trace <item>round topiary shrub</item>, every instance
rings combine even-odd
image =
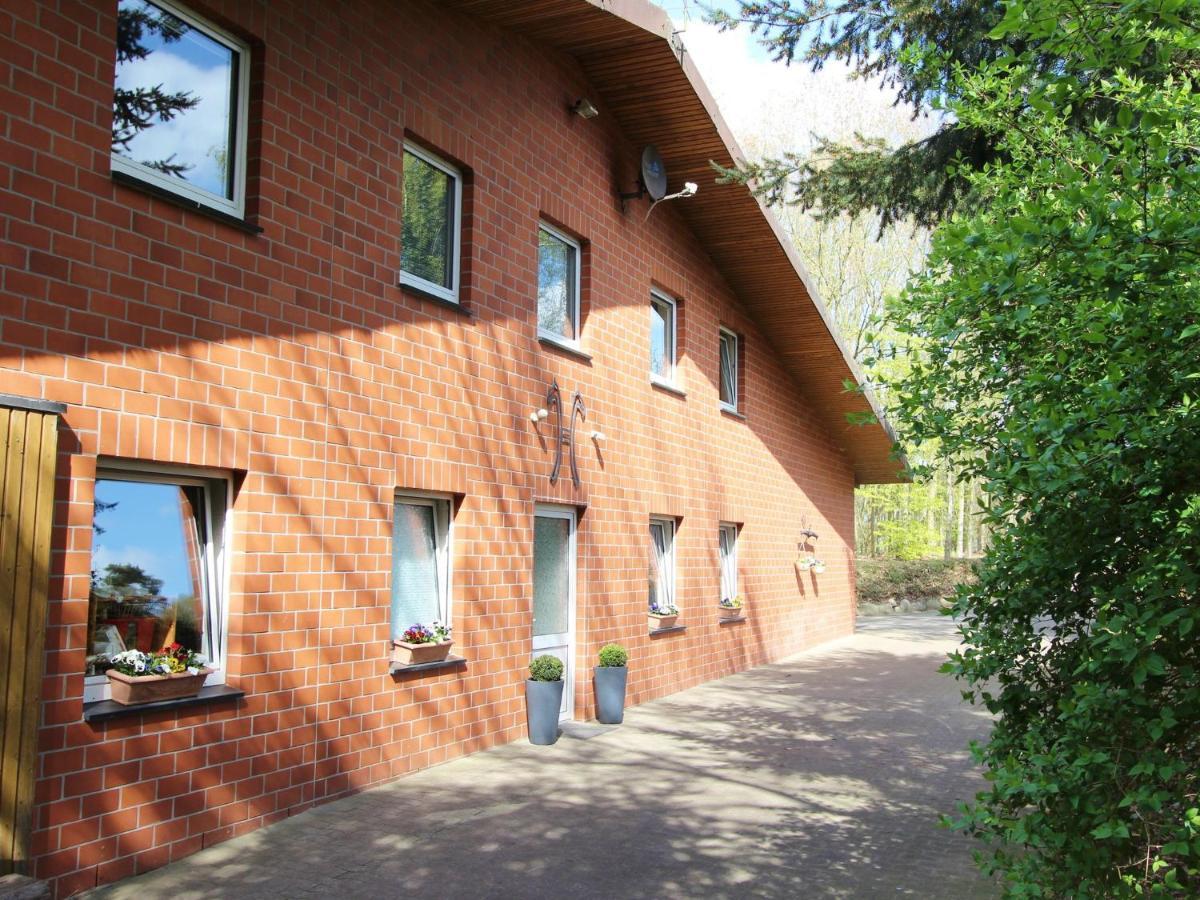
[[[622,667],[626,666],[628,659],[628,654],[624,647],[615,643],[610,643],[601,648],[599,652],[599,665],[602,667]]]
[[[564,667],[562,661],[552,655],[543,655],[533,659],[529,667],[531,680],[550,682],[562,680]]]

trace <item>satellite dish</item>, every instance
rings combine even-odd
[[[655,202],[665,196],[667,188],[667,176],[664,163],[657,149],[652,145],[647,145],[643,150],[641,158],[641,182],[647,192]]]

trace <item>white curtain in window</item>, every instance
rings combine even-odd
[[[737,595],[736,555],[735,551],[736,531],[730,527],[722,526],[719,531],[720,573],[721,581],[721,599],[731,599]]]
[[[671,542],[670,526],[664,522],[655,521],[650,523],[651,544],[650,549],[650,604],[656,603],[660,606],[669,607],[674,605],[673,596],[673,581],[670,556]]]
[[[440,617],[440,583],[435,508],[430,504],[396,502],[394,517],[391,621],[393,637],[398,639],[409,626],[419,623],[428,624]]]

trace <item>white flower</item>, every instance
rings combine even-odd
[[[136,672],[141,672],[145,671],[146,667],[146,663],[140,659],[132,660],[132,664]]]
[[[189,666],[187,669],[187,673],[191,675],[196,675],[200,673],[200,669],[194,666]]]

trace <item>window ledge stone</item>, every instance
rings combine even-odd
[[[723,415],[743,421],[747,419],[746,415],[738,410],[721,404],[720,410]]]
[[[252,221],[221,211],[148,182],[122,171],[115,169],[111,171],[111,178],[114,183],[139,191],[189,211],[194,212],[214,220],[231,226],[251,235],[263,234],[264,229]]]
[[[562,352],[586,362],[590,363],[593,358],[591,354],[583,350],[578,346],[559,338],[544,333],[538,335],[538,340],[541,345],[550,349]]]
[[[423,663],[411,664],[389,663],[389,675],[398,676],[446,670],[466,665],[467,661],[465,657],[450,655],[447,659]]]
[[[446,298],[406,281],[400,281],[399,286],[402,293],[411,295],[420,300],[452,311],[468,319],[474,318],[473,313],[460,302],[446,299]]]
[[[93,724],[119,718],[131,717],[149,713],[176,710],[228,701],[238,701],[245,696],[245,691],[226,685],[211,685],[203,688],[194,696],[159,701],[135,705],[124,705],[111,700],[83,704],[83,718],[85,722]]]
[[[670,634],[685,632],[689,626],[685,625],[675,625],[669,627],[650,630],[649,634],[652,638],[655,637]]]
[[[719,618],[719,625],[723,626],[743,623],[749,620],[744,615],[730,618]]]
[[[651,376],[650,382],[653,387],[665,392],[681,398],[686,398],[687,394],[685,390],[673,384],[655,376]]]

